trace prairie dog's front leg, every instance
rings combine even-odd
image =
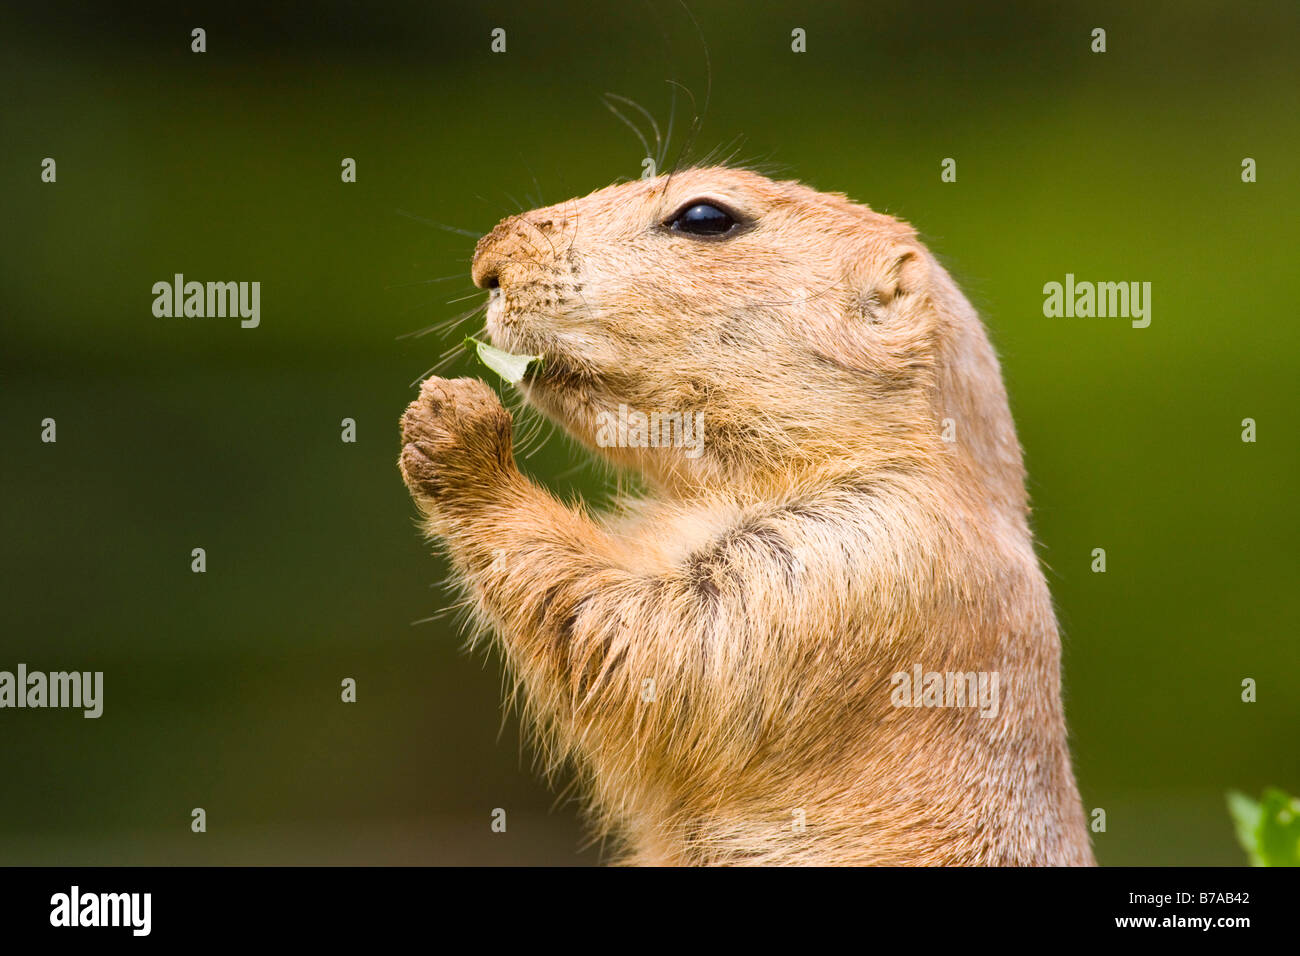
[[[402,449],[398,464],[407,487],[429,522],[431,533],[451,532],[451,517],[475,510],[497,496],[508,494],[526,481],[514,465],[512,448],[512,420],[491,388],[478,379],[464,378],[449,380],[435,377],[423,381],[419,398],[408,406],[401,421]]]
[[[588,720],[604,724],[604,740],[624,740],[635,726],[645,738],[657,736],[645,721],[669,720],[679,701],[707,702],[712,695],[698,693],[704,669],[700,663],[710,631],[725,620],[717,593],[701,586],[698,569],[651,564],[581,511],[562,504],[518,472],[511,450],[511,418],[490,388],[478,379],[429,379],[403,415],[400,469],[426,521],[426,531],[441,540],[479,621],[499,634],[508,660],[525,687],[534,709],[574,736]]]
[[[562,582],[587,568],[595,554],[613,561],[613,543],[588,517],[560,504],[526,478],[513,463],[512,420],[493,390],[480,380],[430,378],[422,384],[420,397],[408,406],[402,419],[402,453],[398,463],[406,484],[426,520],[426,530],[443,541],[456,568],[472,588],[503,583],[484,576],[501,571],[534,584]],[[558,559],[568,547],[584,558],[581,569],[564,560],[539,566],[530,547],[552,547]],[[483,595],[486,609],[503,619],[509,616],[500,595]]]
[[[510,416],[490,387],[478,379],[429,379],[422,384],[420,397],[409,405],[401,421],[403,447],[398,467],[425,520],[426,531],[444,544],[460,582],[471,597],[481,620],[499,632],[508,656],[530,676],[553,682],[567,678],[574,655],[583,656],[574,641],[578,606],[627,580],[617,543],[586,515],[563,505],[522,475],[513,460]],[[532,688],[548,695],[559,688]]]

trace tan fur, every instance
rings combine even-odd
[[[489,387],[474,379],[429,380],[403,419],[402,471],[432,534],[445,546],[479,624],[497,634],[529,715],[555,756],[571,757],[587,784],[598,830],[622,842],[629,862],[656,864],[1092,864],[1092,856],[1065,739],[1056,620],[1028,530],[1022,459],[996,359],[974,310],[909,227],[843,197],[737,170],[707,167],[620,185],[504,221],[477,246],[472,275],[481,286],[495,279],[487,331],[500,348],[545,355],[543,373],[521,386],[527,400],[614,464],[643,474],[652,493],[617,514],[596,516],[557,501],[522,475],[512,462],[510,417]],[[642,410],[703,412],[704,453],[693,461],[679,448],[596,448],[595,415],[622,405]],[[927,671],[996,671],[1002,680],[1000,713],[989,720],[970,708],[892,706],[891,675],[919,664]],[[683,204],[697,198],[721,200],[754,222],[734,238],[705,242],[668,231],[661,224]],[[943,419],[956,423],[956,442],[940,440]]]

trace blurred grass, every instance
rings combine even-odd
[[[448,603],[396,471],[396,421],[416,379],[468,333],[396,338],[464,310],[472,240],[399,215],[399,210],[479,233],[523,203],[554,202],[639,173],[640,145],[598,102],[606,89],[635,97],[666,121],[669,75],[705,96],[700,42],[678,6],[664,2],[589,16],[577,5],[430,8],[414,4],[363,13],[178,15],[165,8],[112,20],[89,4],[19,13],[0,44],[6,224],[0,232],[0,281],[5,611],[0,667],[104,669],[105,717],[9,710],[0,722],[1,862],[233,861],[254,844],[261,862],[323,861],[341,832],[362,833],[337,860],[390,862],[403,827],[425,862],[502,857],[481,843],[493,807],[521,814],[520,859],[570,861],[578,842],[573,806],[541,785],[513,718],[501,728],[499,663],[464,655],[450,616],[415,625]],[[982,311],[1000,353],[1027,457],[1042,551],[1065,633],[1067,707],[1085,806],[1107,808],[1109,831],[1094,838],[1102,863],[1239,863],[1221,793],[1300,781],[1295,594],[1295,222],[1299,195],[1295,5],[1161,4],[984,12],[935,3],[898,9],[691,4],[709,44],[713,83],[700,152],[743,136],[738,154],[913,221]],[[173,275],[262,282],[262,327],[248,332],[229,319],[157,320],[149,287]],[[1137,331],[1122,320],[1043,319],[1041,286],[1064,276],[1153,282],[1153,324]],[[596,476],[556,437],[525,464],[556,487],[600,494]],[[493,25],[509,27],[509,54],[491,57],[485,37]],[[206,806],[211,832],[190,840],[188,810]],[[1091,26],[1108,26],[1110,53],[1087,54]],[[188,53],[189,28],[208,27],[209,53]],[[341,677],[358,678],[359,704],[337,703]],[[809,54],[787,52],[792,25],[809,30]],[[58,159],[58,185],[38,182],[41,157]],[[59,420],[57,446],[36,440],[44,416]],[[189,573],[189,550],[208,548],[208,574]],[[1108,574],[1089,573],[1091,548],[1107,548]],[[1240,159],[1258,159],[1259,183],[1240,183]],[[358,159],[358,183],[338,182],[342,157]],[[1259,443],[1239,442],[1241,418],[1259,421]],[[338,441],[343,416],[358,420],[358,444]],[[939,161],[957,158],[958,183],[939,183]],[[1240,703],[1240,680],[1259,681],[1259,703]],[[480,374],[459,355],[453,373]]]

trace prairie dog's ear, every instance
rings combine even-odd
[[[888,305],[900,297],[921,293],[925,290],[928,273],[928,264],[923,251],[913,243],[904,243],[892,248],[886,257],[887,265],[878,280],[876,294],[883,305]]]
[[[929,272],[929,256],[910,226],[888,217],[872,213],[867,231],[869,237],[854,254],[846,269],[848,284],[862,296],[885,306],[900,298],[926,291]]]
[[[842,368],[895,378],[899,370],[923,364],[932,342],[935,320],[928,295],[929,259],[923,248],[910,236],[886,235],[866,244],[845,267],[844,286],[839,313],[832,322],[826,340],[817,343],[816,353]]]

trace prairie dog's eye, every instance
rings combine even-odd
[[[717,238],[725,236],[736,230],[740,223],[735,215],[715,203],[708,201],[692,201],[685,206],[666,223],[670,230],[696,237]]]

